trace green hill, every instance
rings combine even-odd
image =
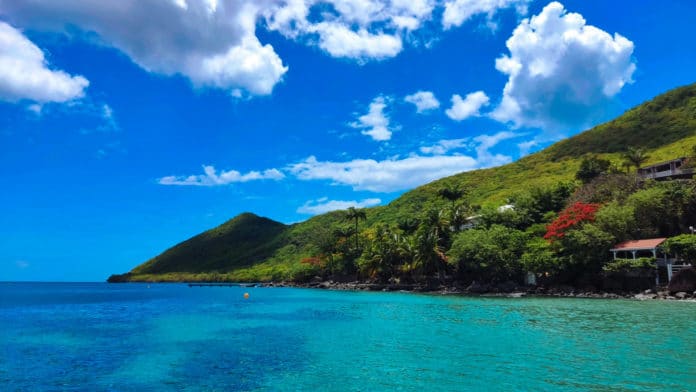
[[[135,268],[131,271],[131,275],[162,275],[181,273],[197,274],[204,273],[222,273],[259,263],[271,257],[284,244],[284,236],[287,226],[281,223],[249,213],[244,213],[230,220],[215,228],[204,232],[178,244]]]
[[[559,183],[573,181],[583,159],[592,156],[610,161],[619,168],[627,147],[641,148],[649,157],[647,164],[658,162],[692,154],[692,147],[696,145],[696,84],[672,90],[634,108],[617,118],[509,164],[494,168],[466,172],[432,182],[408,192],[385,206],[366,209],[366,221],[361,224],[361,229],[395,225],[430,209],[444,208],[449,204],[437,192],[445,186],[467,190],[467,203],[474,206],[493,207],[505,204],[508,199],[531,189],[544,189]],[[345,221],[343,212],[338,211],[314,217],[304,222],[288,226],[249,214],[243,214],[214,229],[205,232],[179,244],[134,269],[128,274],[115,276],[112,280],[211,280],[260,281],[290,279],[307,269],[303,259],[327,253],[321,246],[322,238],[331,235],[336,237],[336,230],[351,226]]]

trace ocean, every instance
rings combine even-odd
[[[607,300],[564,298],[477,298],[406,293],[348,292],[290,288],[194,287],[180,284],[27,283],[0,283],[0,391],[143,391],[156,390],[189,391],[635,391],[696,391],[696,302]]]

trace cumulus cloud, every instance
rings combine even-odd
[[[0,21],[0,100],[15,102],[23,100],[28,100],[40,103],[56,102],[60,103],[78,99],[84,96],[84,90],[89,86],[89,81],[80,75],[74,76],[60,70],[51,70],[42,51],[18,30],[6,23]],[[41,110],[41,104],[31,104],[28,109],[38,114]]]
[[[182,74],[198,86],[206,86],[230,90],[243,89],[252,94],[262,95],[269,94],[288,69],[270,45],[262,45],[256,35],[256,25],[262,3],[249,0],[235,1],[188,0],[176,1],[142,0],[100,1],[72,0],[16,0],[0,2],[0,13],[20,25],[42,30],[63,31],[69,26],[76,26],[84,31],[96,33],[103,44],[114,46],[128,55],[133,61],[146,70],[166,75]]]
[[[470,117],[479,117],[481,108],[489,104],[489,97],[482,91],[478,91],[466,95],[464,99],[458,94],[453,95],[451,99],[452,107],[446,110],[446,115],[453,120],[460,121]]]
[[[244,91],[252,95],[268,95],[289,70],[272,46],[260,41],[257,29],[275,32],[300,43],[318,47],[331,56],[356,60],[360,63],[394,57],[403,50],[404,42],[417,42],[413,33],[430,23],[434,16],[444,12],[443,23],[446,28],[456,26],[476,14],[494,15],[497,10],[526,3],[526,0],[419,0],[132,0],[106,1],[75,0],[0,0],[0,15],[14,25],[42,31],[64,32],[70,35],[81,30],[88,37],[96,36],[101,44],[115,47],[129,56],[134,62],[147,71],[165,75],[183,75],[196,86],[223,89],[238,97]]]
[[[377,198],[370,198],[359,201],[353,200],[349,201],[339,200],[329,200],[327,197],[309,201],[297,209],[297,212],[303,214],[316,215],[338,210],[345,210],[351,207],[362,208],[374,206],[380,204],[381,200]]]
[[[319,47],[332,56],[357,59],[363,62],[369,60],[377,60],[395,56],[403,49],[403,36],[419,28],[430,19],[436,4],[436,0],[329,0],[325,1],[307,0],[290,0],[285,2],[277,1],[263,12],[268,27],[290,38],[312,43],[316,42]],[[328,4],[333,12],[325,12]],[[314,19],[309,17],[314,10]]]
[[[361,134],[369,136],[376,141],[386,141],[391,139],[392,132],[389,128],[390,119],[384,112],[386,105],[384,97],[376,97],[371,103],[370,102],[368,113],[358,117],[358,120],[350,124],[353,128],[362,129]]]
[[[402,42],[400,37],[383,33],[379,33],[373,34],[364,29],[355,31],[344,25],[333,23],[319,23],[312,29],[320,35],[319,46],[334,57],[344,57],[362,60],[387,58],[396,56],[402,49]]]
[[[444,11],[442,17],[442,24],[445,30],[461,25],[477,14],[486,14],[490,20],[498,10],[513,7],[516,9],[517,13],[523,15],[527,13],[527,5],[532,0],[446,0],[444,4]]]
[[[432,92],[428,91],[419,91],[411,95],[406,96],[403,101],[414,104],[418,113],[422,113],[426,111],[438,108],[440,106],[440,102],[436,98]]]
[[[579,13],[568,13],[562,4],[553,1],[543,9],[541,13],[521,22],[506,43],[510,54],[499,57],[496,61],[496,69],[508,76],[501,103],[493,112],[491,116],[499,121],[510,122],[518,127],[525,126],[548,129],[568,127],[574,128],[584,126],[602,113],[602,109],[627,83],[631,83],[635,65],[632,60],[634,46],[631,41],[617,33],[612,35],[596,27],[587,24],[584,18]]]
[[[213,166],[203,166],[204,174],[200,175],[180,176],[166,176],[159,179],[158,183],[162,185],[199,186],[216,186],[258,180],[279,180],[285,177],[283,173],[276,169],[269,169],[262,172],[258,171],[253,171],[243,174],[236,170],[222,171],[219,174]]]

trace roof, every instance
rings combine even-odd
[[[682,162],[687,159],[685,158],[687,157],[681,157],[677,158],[652,164],[640,167],[639,170],[648,169],[659,166],[669,164],[673,162]]]
[[[651,238],[653,239],[634,240],[626,241],[618,244],[613,247],[610,251],[620,251],[643,250],[651,250],[656,248],[664,242],[668,238]]]

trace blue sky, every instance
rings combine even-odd
[[[235,0],[139,0],[110,2],[83,0],[0,0],[0,172],[4,180],[0,197],[0,280],[102,281],[111,273],[126,271],[175,244],[247,210],[289,224],[332,209],[386,204],[410,188],[453,173],[506,163],[608,119],[668,89],[694,82],[696,5],[689,1],[642,2],[629,1],[433,0]]]

